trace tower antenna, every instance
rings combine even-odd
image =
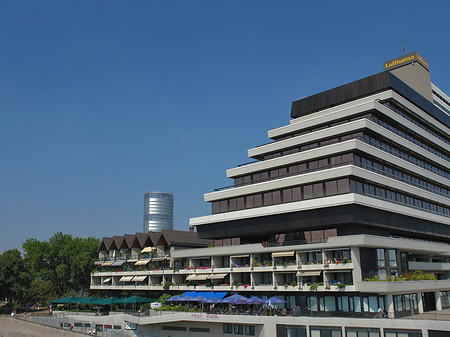
[[[402,43],[403,55],[407,54],[406,53],[406,50],[405,41],[403,37],[402,38]]]

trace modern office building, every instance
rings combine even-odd
[[[173,230],[173,209],[174,199],[173,194],[165,192],[146,192],[144,196],[144,213],[143,232],[159,232],[163,230]]]
[[[110,247],[102,244],[99,250],[99,270],[92,274],[91,288],[112,294],[122,291],[162,291],[163,285],[174,294],[186,291],[223,291],[263,297],[276,296],[286,301],[287,309],[301,308],[302,317],[235,320],[220,316],[210,322],[207,317],[189,320],[186,315],[178,320],[142,320],[143,330],[164,336],[178,330],[188,335],[192,321],[214,335],[241,334],[237,325],[253,324],[250,335],[265,336],[432,337],[450,334],[449,322],[402,320],[403,317],[450,308],[450,98],[431,82],[428,64],[418,53],[414,52],[384,63],[384,72],[296,101],[292,103],[290,124],[268,131],[270,142],[247,150],[252,162],[227,170],[227,177],[233,179],[233,184],[205,194],[205,200],[212,204],[212,214],[191,219],[190,224],[200,239],[210,240],[214,244],[201,248],[178,249],[161,241],[160,253],[150,257],[140,255],[152,245],[141,240],[137,258],[124,261],[120,270],[114,269]],[[379,307],[389,313],[390,320],[366,320],[374,317]],[[133,247],[128,244],[122,248],[125,254]]]

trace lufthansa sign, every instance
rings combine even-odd
[[[389,70],[408,64],[415,62],[418,62],[428,70],[429,70],[428,62],[421,56],[415,51],[414,52],[407,54],[389,61],[384,62],[384,68],[385,70]]]

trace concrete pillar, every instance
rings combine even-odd
[[[388,315],[388,317],[392,319],[395,318],[395,314],[393,298],[392,294],[387,294],[386,297],[386,306],[385,310],[387,311]]]
[[[357,283],[362,281],[361,268],[361,264],[359,251],[359,247],[351,247],[351,258],[353,266],[354,267],[352,272],[353,280],[353,284],[357,286]]]
[[[438,311],[442,311],[442,306],[440,294],[440,291],[435,291],[434,293],[435,297],[436,309]]]
[[[420,313],[424,313],[423,301],[422,297],[422,294],[423,293],[419,292],[415,295],[417,295],[418,307],[418,312]]]

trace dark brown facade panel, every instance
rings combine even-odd
[[[288,233],[298,231],[338,228],[338,235],[364,234],[385,235],[394,235],[424,239],[450,242],[450,226],[416,218],[359,205],[346,205],[306,211],[281,214],[269,216],[243,219],[234,221],[229,221],[203,226],[197,226],[197,232],[200,238],[217,239],[236,237],[259,237],[262,233],[267,234]]]
[[[392,89],[435,118],[450,128],[450,116],[447,115],[418,93],[395,76],[389,72],[382,72],[344,85],[339,87],[328,90],[318,94],[310,96],[292,103],[291,114],[291,118],[296,118],[307,115],[311,113],[345,103],[380,92],[390,89]]]

